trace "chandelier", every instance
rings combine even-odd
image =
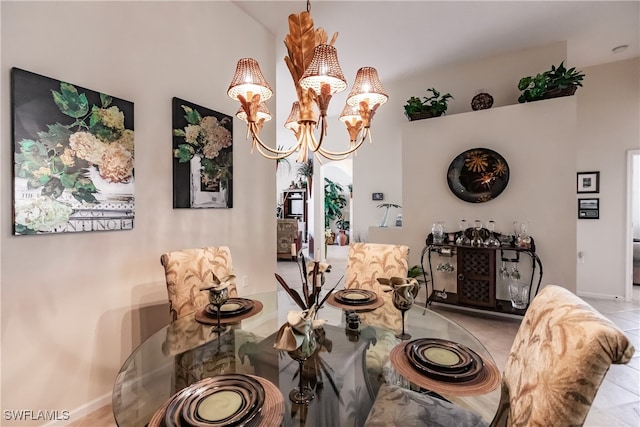
[[[273,91],[262,75],[258,62],[252,58],[239,59],[227,95],[241,104],[236,116],[247,123],[247,138],[252,137],[252,153],[255,149],[266,158],[279,160],[298,152],[297,162],[306,162],[311,153],[317,153],[329,160],[341,160],[355,152],[367,138],[371,141],[371,122],[377,109],[389,99],[374,67],[364,67],[359,69],[343,110],[339,118],[346,125],[349,136],[349,144],[345,151],[330,151],[322,146],[327,130],[326,116],[329,103],[333,95],[346,89],[347,84],[337,59],[337,51],[334,45],[338,32],[329,41],[326,32],[321,28],[315,28],[310,12],[310,4],[307,0],[307,12],[289,15],[289,33],[284,40],[288,53],[284,60],[293,79],[297,96],[285,125],[296,136],[296,144],[286,149],[271,147],[263,142],[259,135],[264,123],[272,119],[265,102],[273,95]],[[314,134],[319,127],[319,138]]]

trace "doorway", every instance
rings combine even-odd
[[[346,159],[344,160],[328,162],[321,166],[321,175],[326,196],[326,188],[327,182],[331,183],[330,188],[346,201],[344,206],[340,207],[338,216],[332,219],[324,218],[320,222],[324,228],[325,239],[328,235],[329,239],[326,246],[347,246],[352,241],[353,237],[351,231],[353,228],[353,206],[351,193],[353,178],[353,159]],[[323,197],[323,206],[327,203]],[[323,213],[327,210],[323,208]],[[335,235],[335,239],[331,238]]]
[[[625,300],[640,300],[640,149],[627,150],[627,223],[626,230],[627,242],[626,255],[626,275]]]

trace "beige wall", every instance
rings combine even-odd
[[[272,163],[249,153],[242,122],[234,121],[234,205],[233,209],[172,210],[171,99],[176,96],[230,115],[239,107],[225,95],[239,56],[257,57],[268,80],[275,81],[274,38],[230,2],[1,2],[2,55],[1,60],[1,163],[0,184],[3,196],[0,207],[2,359],[2,409],[71,410],[108,403],[117,371],[134,347],[169,320],[164,275],[158,259],[163,252],[190,247],[230,245],[237,276],[247,278],[248,286],[240,289],[241,294],[275,288],[275,179]],[[10,67],[18,67],[135,102],[136,161],[135,168],[136,209],[135,228],[130,231],[31,236],[11,236],[11,170]],[[265,138],[272,140],[276,134],[273,128],[264,130]]]
[[[361,148],[354,160],[354,232],[366,238],[368,234],[368,227],[379,224],[382,217],[381,209],[375,207],[380,203],[371,200],[371,192],[384,192],[386,202],[403,205],[402,188],[402,129],[409,123],[404,113],[403,106],[411,96],[423,97],[427,95],[426,89],[434,87],[442,93],[450,92],[455,99],[449,103],[448,115],[472,111],[470,105],[471,100],[480,89],[491,93],[494,98],[494,108],[502,106],[516,104],[518,95],[517,84],[521,77],[544,71],[551,64],[559,64],[566,56],[566,43],[556,43],[551,45],[469,63],[453,65],[442,69],[427,70],[399,81],[384,81],[384,75],[381,76],[390,96],[388,103],[381,107],[375,116],[372,127],[374,143]],[[423,139],[422,144],[437,144],[438,141]],[[429,186],[433,184],[421,183],[418,185]]]
[[[572,192],[570,198],[577,230],[577,249],[563,268],[578,269],[574,276],[575,283],[567,286],[583,295],[610,298],[625,298],[624,279],[629,274],[624,265],[626,239],[625,232],[626,150],[640,147],[639,124],[640,110],[639,59],[617,62],[586,68],[584,85],[574,96],[577,108],[574,157],[564,166],[571,169]],[[567,56],[564,42],[548,46],[439,70],[426,70],[415,77],[385,84],[392,97],[377,113],[372,128],[374,135],[374,146],[361,149],[354,161],[354,231],[371,240],[388,241],[401,234],[392,230],[378,230],[373,240],[369,234],[369,227],[378,225],[382,214],[369,194],[373,192],[385,192],[385,201],[407,205],[407,194],[431,192],[433,186],[446,189],[446,181],[435,184],[419,180],[401,181],[406,172],[401,156],[407,142],[402,138],[401,129],[419,124],[406,122],[402,107],[410,96],[422,95],[427,88],[433,87],[452,94],[456,99],[450,103],[448,117],[471,111],[469,103],[476,90],[485,89],[494,96],[495,102],[492,109],[517,103],[518,91],[516,87],[519,78],[546,70]],[[601,174],[601,219],[597,221],[577,220],[577,196],[575,190],[575,173],[579,171],[599,170]],[[532,121],[521,123],[521,127],[509,135],[514,142],[522,140],[538,123]],[[542,240],[535,223],[531,231],[541,248],[557,242]],[[426,133],[418,143],[431,146],[441,144],[441,139],[428,138]],[[430,225],[416,231],[422,242],[430,230]],[[577,264],[577,250],[585,253],[585,264]],[[549,200],[542,195],[539,203],[548,205]],[[476,132],[474,140],[483,136],[483,132]],[[431,162],[431,158],[423,158],[423,162]]]
[[[372,241],[391,237],[410,246],[410,265],[419,264],[421,252],[433,222],[445,220],[447,231],[458,231],[458,220],[465,218],[470,225],[476,218],[484,222],[493,219],[499,232],[512,233],[514,220],[530,222],[530,230],[536,242],[537,252],[544,266],[543,284],[554,283],[575,291],[575,224],[574,175],[576,103],[574,97],[507,106],[408,123],[403,128],[403,227],[382,231],[386,236],[378,236],[378,227],[370,229]],[[509,164],[510,180],[504,192],[489,202],[477,204],[464,202],[452,194],[447,183],[447,170],[452,160],[459,154],[469,149],[478,147],[491,149],[501,154]],[[498,283],[497,294],[506,300],[506,284]],[[530,261],[525,257],[519,267],[523,272]]]
[[[625,268],[625,247],[630,244],[631,235],[626,235],[626,221],[627,149],[640,149],[640,60],[636,58],[588,68],[584,70],[586,75],[584,85],[577,93],[578,105],[578,130],[577,171],[600,171],[600,193],[586,195],[600,198],[600,220],[578,220],[578,230],[577,250],[584,254],[584,263],[577,265],[578,291],[584,295],[614,297],[622,299],[625,295],[624,280],[630,279],[631,271]]]

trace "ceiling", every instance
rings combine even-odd
[[[335,31],[339,33],[336,45],[344,75],[350,83],[360,66],[375,66],[383,81],[401,78],[418,72],[487,58],[563,41],[567,42],[567,66],[582,68],[594,65],[627,59],[639,56],[640,1],[348,1],[316,0],[311,2],[311,11],[315,26],[325,28],[330,38]],[[234,1],[238,6],[273,33],[277,40],[283,40],[288,31],[288,15],[306,10],[306,1],[241,1]],[[611,48],[625,44],[629,47],[622,53],[613,53]],[[286,51],[282,42],[278,47],[278,55],[284,56]],[[283,61],[278,61],[278,71],[287,72]]]

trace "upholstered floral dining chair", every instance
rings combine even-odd
[[[171,320],[174,321],[182,317],[205,307],[209,302],[207,293],[200,290],[204,282],[212,280],[213,274],[220,279],[233,275],[232,260],[230,250],[227,246],[214,246],[210,247],[180,250],[162,254],[160,261],[165,270],[166,283],[168,295]],[[229,287],[229,296],[233,297],[237,296],[236,284],[232,283]]]
[[[620,329],[581,299],[564,288],[556,286],[546,286],[533,300],[524,317],[515,338],[504,370],[499,407],[489,426],[579,426],[584,423],[599,387],[611,364],[624,364],[630,360],[635,351],[628,339]],[[384,386],[380,390],[366,423],[368,427],[399,425],[412,426],[472,426],[489,425],[485,421],[459,407],[432,397],[394,386]]]
[[[385,291],[377,280],[378,278],[407,277],[408,269],[409,246],[400,245],[369,243],[357,243],[350,244],[345,275],[345,289],[363,289],[375,292],[379,298],[383,298],[384,304],[373,312],[360,314],[363,323],[385,327],[397,331],[401,330],[401,312],[393,306],[391,293]]]
[[[389,362],[389,352],[397,343],[396,332],[400,332],[402,325],[402,319],[400,311],[394,307],[391,292],[385,292],[377,278],[407,277],[409,246],[399,245],[355,242],[350,244],[347,261],[345,276],[345,289],[363,289],[373,291],[383,302],[382,306],[372,311],[358,313],[363,324],[376,327],[375,344],[369,347],[366,353],[366,362],[370,385],[377,390],[380,384],[384,383],[384,368]]]

